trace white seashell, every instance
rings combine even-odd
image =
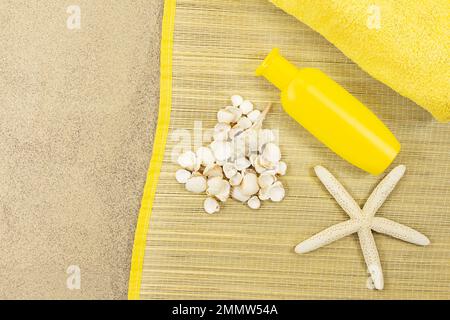
[[[241,202],[246,202],[250,197],[250,195],[244,194],[240,186],[239,186],[232,188],[231,196],[232,198]]]
[[[241,173],[236,173],[235,175],[230,178],[229,177],[229,182],[231,186],[237,186],[241,184],[243,177]]]
[[[209,195],[215,195],[220,193],[224,187],[224,184],[225,180],[224,180],[220,177],[213,177],[207,180],[207,184],[208,188],[207,187],[206,193]]]
[[[287,165],[284,161],[280,161],[278,164],[277,168],[276,173],[280,175],[285,175],[287,170]]]
[[[270,198],[269,189],[271,188],[269,187],[265,188],[261,188],[258,193],[258,195],[259,199],[263,201],[271,199]]]
[[[269,189],[269,196],[271,201],[277,202],[282,201],[285,196],[285,190],[281,182],[278,181],[272,185]]]
[[[225,201],[227,197],[228,198],[230,190],[230,184],[225,180],[219,177],[213,177],[213,178],[207,180],[208,189],[207,187],[206,193],[209,195],[216,196],[223,195],[220,197],[221,201],[223,197],[226,196],[225,200],[222,201]]]
[[[237,125],[236,125],[228,131],[228,137],[232,140],[238,137],[238,136],[245,130]]]
[[[231,128],[231,126],[227,123],[219,123],[214,127],[213,136],[213,140],[219,140],[223,141],[228,139],[228,133]]]
[[[222,202],[224,202],[229,198],[230,194],[231,187],[229,183],[228,182],[224,180],[225,182],[224,186],[223,187],[221,192],[220,193],[215,195],[217,199],[218,199]]]
[[[256,172],[260,174],[264,173],[267,169],[267,168],[261,165],[260,162],[260,158],[261,157],[257,156],[254,162],[254,167]]]
[[[263,149],[262,158],[266,161],[270,162],[271,163],[277,163],[280,161],[281,157],[281,152],[278,146],[274,143],[266,143]]]
[[[246,173],[243,177],[243,179],[241,185],[241,189],[243,193],[251,196],[252,195],[256,194],[259,190],[260,189],[258,184],[257,175],[253,173]]]
[[[257,162],[258,156],[257,154],[251,154],[249,157],[250,162],[252,166],[255,166],[256,162]]]
[[[261,188],[267,188],[271,186],[276,180],[276,179],[273,175],[266,173],[262,173],[258,178],[258,183]]]
[[[203,175],[207,177],[207,178],[218,177],[223,177],[223,173],[222,168],[220,165],[216,164],[211,164],[207,166],[206,166],[204,170],[203,171]]]
[[[223,131],[227,131],[231,129],[231,128],[230,124],[224,123],[217,123],[214,128],[215,133],[216,132]]]
[[[257,156],[255,160],[254,158],[254,162],[253,167],[254,167],[256,172],[260,174],[265,173],[269,173],[273,175],[277,174],[275,170],[276,164],[274,164],[265,160],[264,159],[262,156]]]
[[[235,95],[231,96],[231,99],[232,105],[236,107],[240,105],[243,101],[243,100],[242,96],[238,95]]]
[[[277,180],[276,177],[277,173],[276,169],[276,165],[273,169],[267,169],[262,173],[265,174],[271,175],[275,177],[275,180]]]
[[[201,193],[205,191],[207,186],[206,179],[202,176],[194,176],[190,178],[189,178],[186,183],[185,186],[188,191],[196,193]]]
[[[260,199],[256,196],[253,196],[248,200],[247,205],[252,209],[259,209],[261,205]]]
[[[223,171],[226,177],[229,179],[234,176],[237,172],[237,170],[234,164],[232,163],[227,163],[223,165]]]
[[[210,148],[206,147],[201,147],[197,149],[196,153],[197,161],[199,161],[201,165],[206,166],[213,164],[214,164],[215,160],[214,156]]]
[[[200,170],[201,164],[201,158],[200,160],[197,156],[196,161],[194,168],[194,172],[196,172]]]
[[[258,110],[255,110],[251,111],[251,112],[247,114],[247,118],[251,120],[253,123],[256,122],[261,114],[262,113]]]
[[[206,213],[212,214],[220,211],[220,206],[218,202],[213,198],[206,198],[204,202],[204,209]]]
[[[272,130],[268,129],[260,129],[258,133],[258,144],[259,150],[261,153],[263,149],[266,144],[275,141],[275,135]]]
[[[248,117],[244,116],[242,117],[241,117],[237,123],[237,126],[244,130],[250,128],[252,126],[252,122]]]
[[[183,169],[178,169],[175,174],[176,180],[180,183],[186,183],[191,176],[192,175],[190,171]]]
[[[267,170],[269,170],[273,171],[273,174],[276,174],[276,171],[277,163],[274,163],[265,159],[263,156],[260,156],[257,161],[258,161],[258,164],[263,167]]]
[[[231,157],[232,151],[231,145],[230,142],[224,141],[220,141],[216,140],[211,143],[210,146],[211,149],[215,158],[219,161],[224,161]]]
[[[233,114],[234,117],[232,121],[234,123],[238,122],[242,115],[242,111],[237,107],[231,106],[229,106],[225,108],[225,110]]]
[[[220,166],[222,166],[226,164],[228,162],[225,160],[216,160],[216,164]]]
[[[190,171],[193,171],[196,166],[196,157],[195,153],[191,151],[187,151],[179,156],[177,160],[178,163],[181,167]]]
[[[229,133],[228,132],[230,131],[218,131],[213,133],[213,140],[216,141],[224,141],[228,140]]]
[[[219,123],[228,123],[226,124],[233,122],[235,115],[227,110],[222,109],[218,111],[217,115],[217,119]]]
[[[247,158],[243,157],[242,157],[235,160],[235,168],[240,171],[244,170],[250,167],[251,165],[251,163]]]
[[[279,202],[283,200],[285,196],[285,192],[284,188],[276,187],[275,188],[271,188],[270,193],[270,199],[275,202]]]
[[[239,106],[240,109],[245,116],[253,110],[253,104],[248,100],[244,100]]]
[[[270,109],[272,104],[270,103],[262,110],[259,116],[255,122],[254,123],[252,127],[256,130],[260,130],[262,127],[263,121],[265,120],[266,116]]]

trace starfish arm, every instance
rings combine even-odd
[[[395,238],[418,245],[425,246],[431,243],[426,236],[419,232],[409,227],[396,222],[385,218],[375,217],[372,221],[372,228],[375,232],[386,234]]]
[[[351,219],[344,222],[339,223],[328,228],[324,230],[304,241],[299,244],[295,247],[295,253],[306,253],[314,250],[331,243],[353,233],[357,232],[360,227],[360,221],[353,219]]]
[[[366,217],[370,217],[374,216],[377,211],[382,205],[389,195],[392,192],[396,185],[403,176],[405,172],[406,168],[404,165],[399,165],[392,170],[377,186],[369,197],[365,204],[363,208],[363,212]]]
[[[325,187],[329,192],[333,196],[337,202],[348,215],[353,219],[360,218],[361,209],[359,206],[341,183],[325,168],[321,166],[316,166],[314,169],[316,174]]]
[[[371,277],[375,288],[379,290],[382,290],[384,286],[384,282],[381,264],[376,244],[370,229],[365,226],[358,231],[358,235],[361,247],[366,264]]]

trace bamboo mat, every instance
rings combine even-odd
[[[130,297],[146,299],[419,299],[450,298],[450,126],[437,123],[422,109],[369,76],[317,33],[264,0],[253,1],[211,0],[180,0],[176,2],[173,39],[173,63],[170,99],[171,114],[167,141],[153,203],[149,228],[138,230],[136,237],[142,241],[146,237],[142,274],[133,274],[136,290]],[[375,234],[385,277],[385,290],[373,291],[366,289],[367,272],[356,235],[350,236],[306,255],[297,255],[292,251],[296,244],[332,224],[348,219],[313,173],[312,166],[320,164],[327,167],[348,189],[361,206],[381,178],[368,175],[346,163],[323,146],[281,110],[277,90],[263,79],[254,77],[254,70],[264,56],[275,46],[289,59],[299,66],[320,68],[347,89],[378,115],[394,133],[402,144],[402,150],[393,165],[405,164],[408,172],[377,214],[415,228],[430,237],[430,247],[418,247],[383,235]],[[281,179],[287,187],[287,196],[282,203],[264,203],[260,210],[253,211],[230,199],[217,215],[208,215],[202,209],[203,195],[189,194],[173,177],[178,166],[171,161],[171,154],[179,142],[175,139],[180,129],[194,132],[195,121],[200,121],[204,129],[214,126],[217,109],[228,104],[229,96],[238,93],[253,101],[261,108],[269,101],[277,102],[265,122],[265,127],[279,129],[281,150],[288,165],[288,174]],[[150,192],[146,194],[144,215],[149,215]],[[169,37],[162,41],[172,50]],[[165,27],[172,21],[167,15]],[[150,180],[158,177],[149,174]]]

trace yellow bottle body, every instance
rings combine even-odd
[[[387,127],[365,106],[342,87],[320,70],[311,68],[298,69],[278,54],[278,50],[274,49],[256,72],[264,76],[281,89],[281,102],[285,111],[319,140],[341,157],[356,166],[374,175],[382,173],[392,162],[400,150],[400,144]]]

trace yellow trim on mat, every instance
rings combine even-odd
[[[176,0],[165,0],[164,7],[164,13],[162,23],[162,28],[160,58],[160,102],[158,119],[153,148],[152,156],[148,172],[136,228],[131,264],[130,273],[128,295],[128,299],[135,300],[140,298],[140,290],[144,257],[145,253],[146,240],[153,203],[154,198],[164,154],[170,120],[171,103],[172,95],[172,55],[174,24]]]

